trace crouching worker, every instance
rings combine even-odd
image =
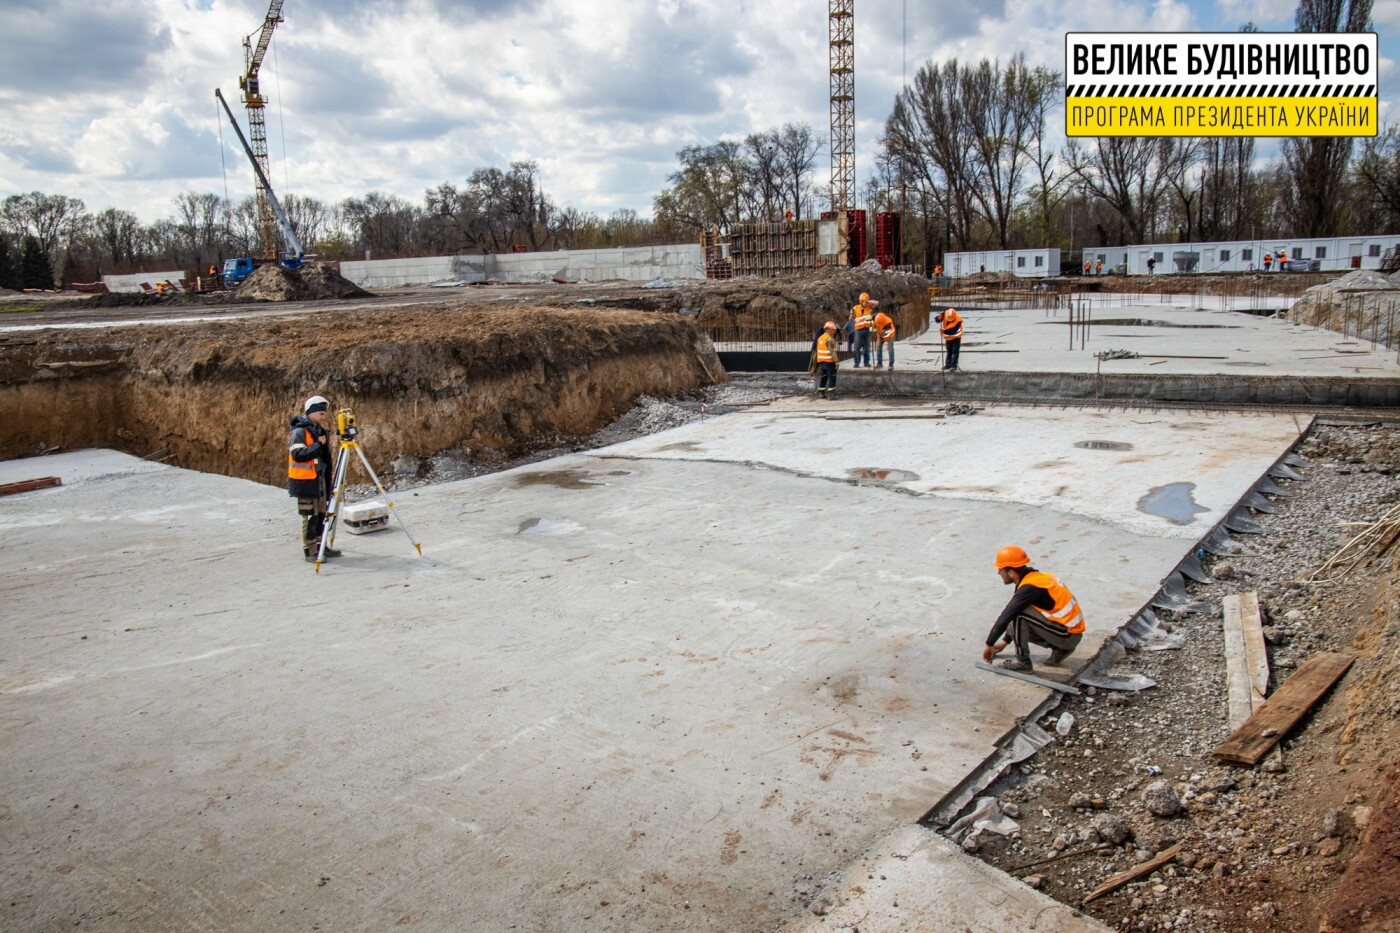
[[[989,662],[1012,642],[1015,646],[1015,656],[1002,662],[1002,667],[1010,671],[1029,672],[1034,669],[1029,655],[1032,644],[1050,649],[1049,665],[1060,665],[1079,645],[1085,628],[1082,612],[1073,594],[1055,576],[1032,568],[1028,555],[1021,547],[1005,546],[997,552],[995,566],[1003,584],[1016,586],[1015,593],[993,626],[982,652],[983,661]]]
[[[296,498],[302,522],[302,538],[305,561],[317,561],[330,496],[333,489],[333,470],[327,425],[331,417],[327,400],[316,394],[304,402],[304,414],[292,418],[288,444],[288,483],[289,495]],[[324,556],[328,558],[340,556],[340,551],[327,547]]]

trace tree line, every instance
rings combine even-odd
[[[290,192],[279,199],[306,251],[328,261],[522,250],[605,248],[669,243],[690,238],[690,232],[622,209],[605,217],[558,204],[540,185],[538,165],[529,161],[476,170],[460,185],[447,182],[427,191],[419,204],[393,194],[373,192],[334,203]],[[105,274],[170,269],[201,271],[228,258],[260,255],[256,202],[252,196],[232,203],[214,193],[186,191],[173,198],[173,214],[148,224],[129,211],[112,207],[91,213],[81,199],[38,191],[8,196],[0,205],[0,288],[52,288],[54,284],[93,281]]]

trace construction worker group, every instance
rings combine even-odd
[[[863,291],[859,297],[843,327],[832,320],[825,323],[813,342],[811,371],[817,378],[817,395],[828,398],[834,393],[839,366],[842,331],[846,334],[853,368],[894,368],[897,325],[890,315],[879,309],[880,302]],[[945,352],[944,371],[958,370],[964,318],[952,307],[936,312],[933,319],[938,323]],[[875,346],[874,363],[870,362],[872,342]]]

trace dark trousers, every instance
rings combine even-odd
[[[1029,658],[1029,649],[1032,644],[1056,650],[1071,652],[1077,647],[1082,638],[1082,634],[1068,634],[1064,627],[1048,620],[1038,613],[1033,614],[1027,613],[1018,616],[1008,625],[1007,639],[1016,645],[1016,655],[1021,658]]]
[[[868,327],[855,330],[855,347],[853,365],[858,367],[862,364],[867,367],[871,366],[870,353],[870,339],[871,331]]]
[[[946,350],[945,368],[956,368],[958,364],[960,351],[961,337],[945,341],[945,352]]]
[[[298,498],[298,511],[302,520],[302,536],[304,549],[311,551],[318,550],[324,528],[328,504],[328,500],[324,498]]]
[[[835,363],[825,362],[819,363],[819,374],[818,389],[823,390],[832,389],[836,386],[837,366]]]

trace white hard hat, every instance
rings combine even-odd
[[[319,405],[322,406],[321,410],[329,410],[329,404],[327,399],[319,395],[314,395],[306,399],[303,406],[303,412],[309,413],[313,406]]]

